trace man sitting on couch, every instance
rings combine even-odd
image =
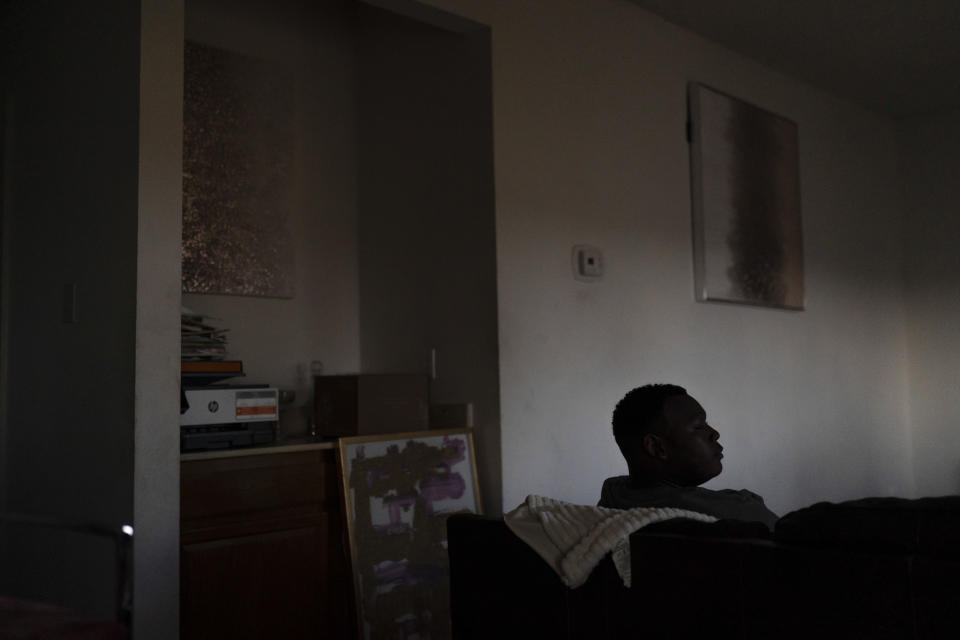
[[[609,478],[603,484],[599,506],[624,509],[636,507],[670,507],[686,509],[725,519],[762,522],[772,530],[777,519],[776,515],[766,507],[761,496],[746,490],[710,490],[698,486],[722,472],[722,446],[718,443],[719,433],[707,423],[704,408],[681,387],[667,384],[652,384],[633,389],[617,405],[613,414],[613,430],[616,441],[627,463],[629,475]]]

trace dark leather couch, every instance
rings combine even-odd
[[[586,584],[576,589],[565,588],[551,568],[499,519],[459,514],[448,519],[453,637],[459,640],[474,638],[824,638],[960,638],[960,497],[914,499],[875,498],[837,504],[821,503],[783,516],[772,534],[761,524],[721,521],[713,524],[676,520],[650,526],[631,536],[632,589],[624,588],[608,555],[595,569]]]

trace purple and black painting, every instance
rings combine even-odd
[[[357,599],[364,638],[442,639],[450,636],[446,518],[455,512],[478,512],[478,499],[471,456],[470,435],[466,433],[435,435],[425,433],[403,439],[357,442],[345,441],[342,447],[351,508],[352,540],[359,593]]]

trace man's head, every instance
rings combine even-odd
[[[707,423],[704,408],[681,387],[667,384],[654,384],[632,389],[617,405],[613,414],[613,429],[615,438],[628,464],[631,478],[642,482],[668,481],[684,486],[697,486],[718,475],[722,469],[722,447],[718,442],[718,433]]]

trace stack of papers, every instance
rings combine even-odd
[[[191,312],[183,307],[181,314],[181,361],[188,361],[225,360],[227,353],[227,340],[226,335],[228,329],[215,326],[212,322],[219,319]]]

